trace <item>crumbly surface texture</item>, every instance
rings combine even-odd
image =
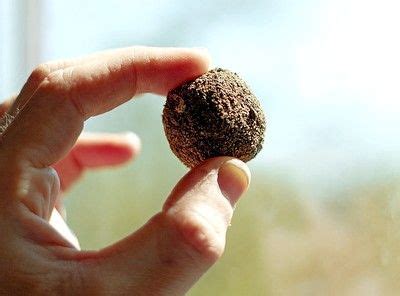
[[[162,117],[166,136],[173,152],[187,167],[194,167],[206,159],[218,156],[232,156],[246,162],[255,157],[262,147],[266,125],[265,117],[259,102],[246,84],[237,74],[227,70],[218,68],[211,70],[194,80],[186,83],[172,90],[168,94]]]

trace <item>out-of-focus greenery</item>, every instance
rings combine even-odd
[[[323,200],[302,194],[302,189],[283,174],[261,170],[250,163],[253,173],[251,188],[238,206],[228,234],[226,251],[222,259],[203,277],[188,295],[396,295],[400,288],[400,206],[398,195],[400,178],[377,180],[373,183],[357,183],[342,190],[339,195]],[[111,131],[131,129],[137,131],[143,141],[143,153],[133,164],[120,168],[89,173],[67,196],[70,224],[80,239],[83,248],[100,248],[121,238],[136,229],[161,208],[163,202],[169,192],[186,170],[171,153],[163,134],[160,115],[162,106],[160,97],[146,97],[122,107],[100,119],[96,125],[99,129]],[[119,121],[119,125],[107,126],[110,121]]]

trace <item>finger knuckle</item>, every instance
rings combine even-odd
[[[79,93],[84,90],[77,88],[71,87],[72,84],[74,84],[74,76],[73,69],[60,69],[48,75],[42,82],[39,86],[36,95],[36,99],[42,98],[51,99],[54,103],[55,99],[58,105],[71,105],[77,112],[83,116],[85,116],[86,113],[83,107],[79,101]]]
[[[65,94],[65,89],[64,85],[63,80],[64,79],[62,71],[57,71],[52,73],[45,77],[45,78],[41,83],[38,88],[39,93],[51,95],[55,97],[60,97],[60,96]]]
[[[183,242],[189,250],[192,255],[193,253],[198,260],[198,258],[203,262],[209,263],[211,264],[215,262],[223,255],[225,244],[225,233],[220,233],[199,213],[194,210],[186,210],[184,211],[167,216],[171,224],[182,239]]]
[[[28,83],[34,83],[36,84],[41,82],[51,73],[50,66],[49,64],[45,63],[38,65],[32,72],[28,79]]]

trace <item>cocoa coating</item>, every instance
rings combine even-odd
[[[262,147],[266,125],[265,117],[259,102],[246,84],[237,74],[227,70],[217,68],[211,70],[194,80],[177,87],[168,93],[162,116],[165,133],[174,154],[188,167],[194,167],[206,159],[218,156],[231,156],[246,162],[255,157]]]

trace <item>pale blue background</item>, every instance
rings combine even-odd
[[[365,177],[373,170],[378,173],[382,166],[395,170],[399,163],[400,140],[398,127],[400,123],[399,57],[400,45],[398,30],[400,26],[398,1],[325,0],[217,1],[180,1],[174,0],[134,1],[11,1],[1,0],[1,18],[0,93],[2,97],[19,88],[34,64],[48,60],[76,56],[111,47],[129,46],[135,44],[162,46],[205,46],[211,51],[214,65],[228,68],[238,72],[246,79],[262,102],[268,117],[268,128],[265,148],[251,164],[261,166],[270,171],[281,171],[295,182],[312,187],[313,194],[323,194],[326,185],[341,186],[357,175]],[[95,119],[87,126],[91,129],[101,129],[103,119]],[[35,53],[29,57],[29,47],[35,47]],[[120,126],[111,124],[109,129],[118,130]],[[35,34],[29,38],[30,44],[24,39],[27,34]],[[25,10],[34,7],[34,13]],[[35,19],[32,14],[41,16]]]

